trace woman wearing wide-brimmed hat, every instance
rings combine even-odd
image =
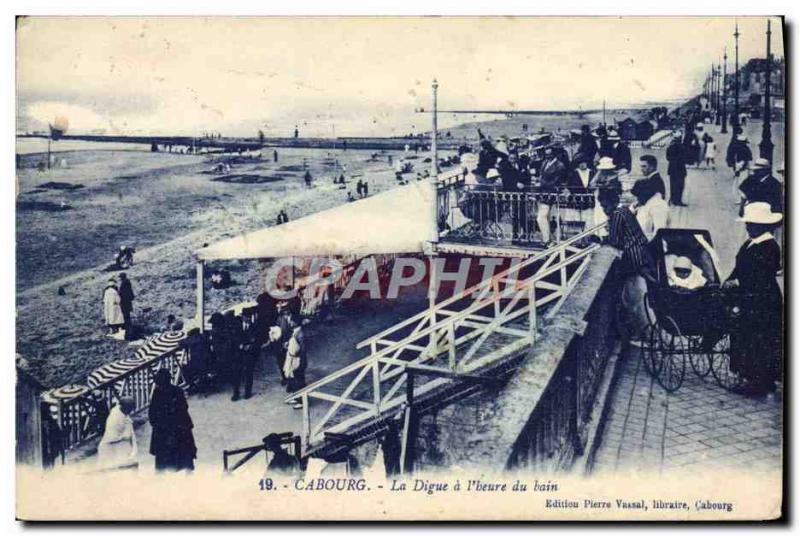
[[[764,395],[775,391],[775,382],[780,379],[782,347],[782,295],[776,277],[781,265],[781,251],[771,231],[782,219],[782,215],[772,211],[770,205],[764,202],[754,202],[745,206],[743,216],[737,220],[744,223],[749,237],[737,254],[734,269],[724,284],[728,288],[736,287],[742,291],[740,313],[736,328],[731,332],[731,369],[741,375],[746,382],[742,389],[743,394]]]

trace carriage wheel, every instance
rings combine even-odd
[[[662,337],[658,326],[648,326],[645,335],[645,341],[642,350],[642,358],[646,370],[652,377],[656,377],[660,372],[663,366]]]
[[[689,360],[692,369],[697,376],[704,379],[710,373],[712,366],[712,355],[709,354],[702,351],[700,347],[702,343],[702,337],[691,337],[689,340]]]
[[[739,374],[730,369],[731,360],[730,355],[730,340],[729,335],[724,335],[714,346],[707,355],[711,364],[711,373],[719,385],[727,390],[732,391],[741,386],[744,380]]]
[[[648,324],[643,337],[642,356],[647,372],[654,377],[659,373],[663,366],[663,360],[661,350],[661,341],[660,330],[656,320],[650,312],[647,294],[644,295],[644,303]]]
[[[656,377],[659,384],[669,393],[676,391],[682,384],[685,376],[686,364],[686,348],[684,340],[676,324],[672,318],[667,316],[664,320],[672,329],[672,333],[665,330],[660,330],[661,338],[661,351],[663,364]]]

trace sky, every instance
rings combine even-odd
[[[605,98],[610,108],[683,98],[699,93],[711,63],[720,61],[726,44],[732,70],[734,18],[594,18],[466,17],[362,18],[38,17],[17,20],[17,132],[42,129],[57,116],[67,116],[72,133],[96,131],[126,134],[200,134],[213,131],[228,135],[254,136],[260,128],[268,136],[288,136],[296,124],[304,135],[389,135],[427,127],[415,108],[430,108],[432,79],[438,79],[440,109],[585,109],[601,107]],[[752,57],[765,57],[766,17],[740,18],[740,65]],[[780,20],[773,19],[773,54],[783,56]]]

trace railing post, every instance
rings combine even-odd
[[[536,299],[535,293],[536,287],[536,281],[534,280],[531,284],[529,290],[529,298],[528,296],[529,304],[529,330],[532,343],[534,340],[535,342],[537,327],[537,322]]]
[[[381,411],[381,402],[380,379],[380,372],[379,363],[378,359],[374,359],[372,366],[373,386],[373,402],[375,406],[376,416],[380,415]]]
[[[562,198],[561,194],[556,194],[556,242],[560,244],[562,240],[561,225],[561,215],[560,217],[561,199]]]
[[[455,323],[451,321],[448,325],[448,347],[449,367],[451,371],[456,371],[456,354],[455,331]]]
[[[308,451],[310,442],[310,410],[308,394],[303,394],[301,398],[302,406],[303,429],[302,442],[302,448],[303,454]]]

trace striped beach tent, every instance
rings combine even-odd
[[[102,384],[116,379],[123,374],[140,366],[146,362],[133,356],[133,358],[126,358],[102,365],[90,374],[87,379],[87,384],[89,388],[94,388]]]
[[[185,331],[170,331],[155,335],[147,339],[144,343],[135,353],[134,357],[143,360],[144,362],[151,361],[177,348],[186,337]]]
[[[42,393],[42,400],[49,404],[58,405],[60,401],[64,401],[72,399],[81,395],[90,390],[88,386],[76,384],[68,384],[63,386],[52,389]]]

